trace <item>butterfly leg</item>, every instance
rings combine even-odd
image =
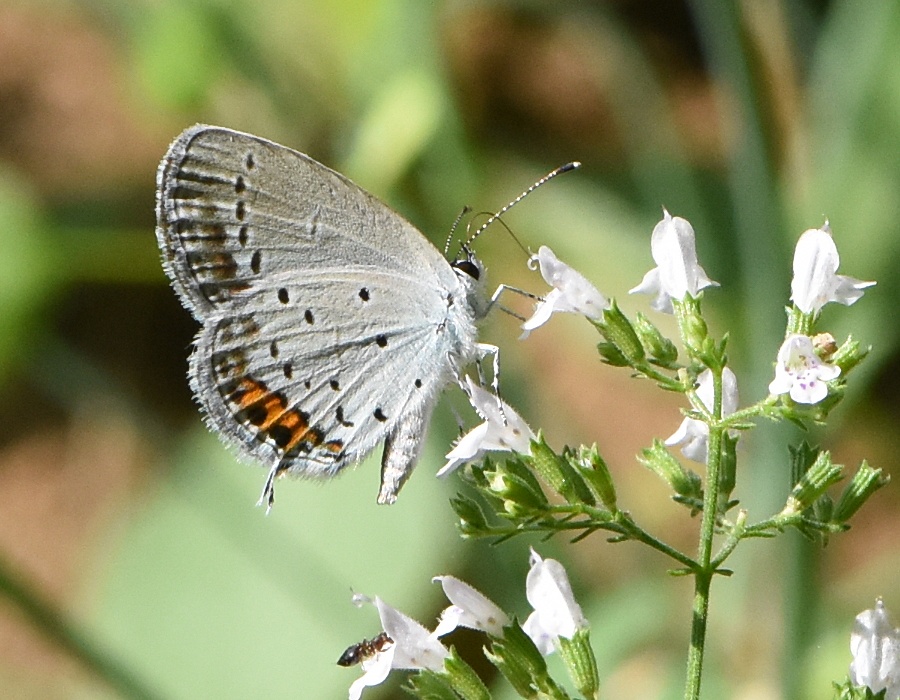
[[[504,284],[501,284],[496,290],[492,296],[488,305],[488,311],[496,305],[500,310],[524,322],[526,318],[499,303],[500,298],[504,292],[509,291],[536,301],[541,301],[542,297],[516,287]]]
[[[497,400],[498,406],[505,423],[506,419],[504,411],[504,405],[499,390],[500,368],[499,355],[500,351],[499,347],[491,344],[479,343],[476,346],[479,355],[476,365],[480,384],[484,387],[487,383],[484,376],[482,362],[488,355],[492,355],[492,366],[493,374],[491,384],[492,391]]]

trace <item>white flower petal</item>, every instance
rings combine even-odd
[[[439,477],[445,476],[467,462],[477,460],[487,451],[511,451],[523,454],[530,454],[530,443],[534,436],[532,430],[516,412],[503,401],[501,410],[498,397],[477,385],[470,377],[466,377],[466,386],[471,405],[485,421],[466,434],[446,456],[448,461],[438,472]]]
[[[421,624],[392,607],[376,596],[375,603],[378,610],[383,629],[394,642],[391,648],[393,652],[392,668],[411,669],[421,669],[425,668],[435,671],[442,671],[444,659],[449,656],[447,649]]]
[[[443,636],[459,626],[480,630],[497,637],[502,636],[504,626],[510,624],[509,616],[488,598],[468,584],[452,576],[437,576],[432,581],[440,581],[445,594],[453,605],[444,610],[438,628],[434,631],[435,636]]]
[[[849,306],[864,295],[862,290],[875,284],[836,274],[840,261],[839,255],[827,222],[821,229],[808,229],[800,237],[795,248],[791,299],[800,311],[807,314],[817,314],[826,303],[835,301]]]
[[[540,614],[536,611],[531,613],[522,626],[523,631],[533,642],[542,656],[548,656],[556,650],[558,637],[552,634],[543,627]]]
[[[664,444],[668,446],[682,445],[681,451],[684,456],[696,462],[705,463],[707,459],[709,430],[708,425],[702,421],[689,418],[685,418],[675,433],[665,440]],[[730,368],[724,367],[722,374],[722,418],[732,415],[737,409],[739,404],[739,398],[736,375]],[[698,376],[697,396],[706,408],[711,411],[714,403],[714,395],[713,376],[711,370],[707,369]]]
[[[532,548],[531,553],[531,566],[526,581],[526,596],[534,611],[533,615],[528,618],[528,634],[536,644],[545,636],[572,639],[577,631],[587,627],[587,622],[579,605],[575,600],[567,574],[562,564],[552,559],[542,559]]]
[[[818,403],[827,396],[828,388],[825,383],[836,379],[840,374],[840,367],[823,363],[815,353],[812,339],[805,335],[795,334],[787,337],[778,352],[775,377],[769,386],[770,393],[777,395],[788,393],[796,403],[813,404]]]
[[[695,235],[691,223],[680,217],[673,217],[664,208],[664,217],[654,228],[651,238],[651,253],[657,266],[645,275],[641,283],[628,293],[644,293],[657,295],[650,305],[656,310],[673,314],[672,299],[683,300],[687,294],[695,296],[703,289],[710,286],[718,286],[718,283],[710,279],[698,262],[696,251]]]
[[[554,288],[539,302],[532,317],[521,326],[526,333],[538,327],[547,321],[554,312],[579,313],[593,319],[601,319],[603,310],[610,307],[609,301],[582,275],[571,267],[560,261],[549,247],[541,246],[537,255],[531,259],[538,262],[543,279]]]
[[[548,321],[556,310],[555,306],[561,295],[560,291],[555,289],[550,291],[544,299],[538,302],[531,317],[522,324],[523,333],[520,338],[525,338],[533,330],[539,327]]]
[[[900,630],[894,628],[881,600],[876,601],[875,609],[865,611],[856,617],[853,631],[851,635],[850,647],[853,659],[849,669],[850,678],[855,685],[868,687],[876,694],[887,687],[886,700],[898,700],[900,696]]]
[[[378,652],[373,658],[364,660],[361,664],[364,670],[364,675],[355,680],[351,685],[349,689],[349,700],[359,700],[364,688],[379,685],[387,678],[392,667],[392,662],[394,654],[394,645],[382,652]]]
[[[488,423],[482,423],[474,428],[461,438],[446,456],[447,462],[437,473],[438,478],[446,477],[461,466],[480,457],[483,451],[481,446],[487,435],[489,428]]]
[[[660,270],[662,288],[673,298],[681,300],[688,294],[695,296],[703,288],[718,284],[708,278],[697,258],[694,230],[688,221],[680,217],[673,217],[664,209],[664,218],[655,226],[651,239],[651,250],[653,258]]]

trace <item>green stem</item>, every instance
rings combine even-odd
[[[646,361],[632,365],[633,369],[642,374],[646,377],[656,382],[667,390],[674,391],[683,391],[684,387],[682,382],[658,370]]]
[[[620,513],[616,520],[617,524],[621,525],[623,533],[631,539],[642,542],[682,564],[689,569],[695,570],[697,566],[697,562],[692,558],[651,535],[641,528],[627,515]]]
[[[8,562],[0,557],[0,594],[12,602],[15,606],[39,632],[62,648],[119,693],[120,697],[145,700],[160,697],[152,691],[125,666],[113,658],[109,652],[103,649],[63,616],[50,602],[44,599],[12,569]]]
[[[724,428],[711,425],[709,434],[706,483],[704,493],[704,503],[697,562],[695,573],[695,589],[693,605],[691,639],[688,657],[687,674],[684,696],[686,700],[699,700],[708,616],[710,586],[715,569],[712,565],[712,554],[713,540],[716,524],[719,487],[719,474],[721,463]],[[718,422],[722,418],[722,380],[721,369],[713,369],[712,373],[713,377],[713,403],[712,412]]]
[[[548,511],[555,514],[578,515],[583,515],[590,518],[589,522],[579,521],[554,521],[552,528],[548,528],[546,524],[536,523],[534,529],[555,531],[585,529],[604,530],[618,533],[636,541],[644,543],[692,570],[696,569],[697,563],[694,559],[675,548],[658,539],[643,529],[625,512],[617,511],[609,521],[610,512],[580,504],[565,504],[567,505],[551,506]]]

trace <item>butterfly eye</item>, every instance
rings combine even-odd
[[[470,259],[465,260],[459,260],[451,263],[452,267],[461,271],[468,275],[477,281],[480,277],[481,271],[478,265]]]

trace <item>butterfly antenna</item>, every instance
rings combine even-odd
[[[464,250],[469,248],[470,246],[481,233],[504,214],[539,187],[561,174],[577,169],[581,166],[580,162],[575,161],[566,164],[555,169],[538,180],[513,200],[497,212],[491,215],[465,242],[462,247]]]
[[[463,217],[471,211],[470,206],[464,206],[459,214],[456,218],[452,226],[447,238],[444,249],[445,258],[450,247],[451,242],[460,223]]]

